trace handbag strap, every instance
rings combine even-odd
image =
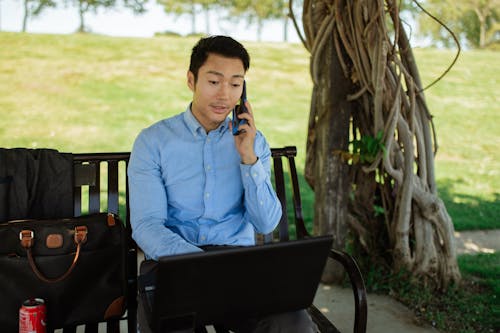
[[[87,239],[87,235],[88,231],[86,226],[76,226],[74,230],[74,240],[77,246],[76,251],[71,265],[65,273],[59,277],[51,279],[46,277],[39,271],[33,258],[31,248],[34,243],[34,232],[31,230],[22,230],[19,235],[22,247],[27,251],[27,255],[29,263],[33,271],[38,278],[43,281],[49,283],[53,283],[61,281],[68,277],[71,272],[75,266],[78,260],[82,243],[84,243]]]

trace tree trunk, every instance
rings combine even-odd
[[[261,42],[262,40],[263,21],[261,18],[257,18],[257,38],[258,42]]]
[[[206,24],[205,31],[206,35],[210,35],[210,18],[209,7],[207,6],[204,7],[205,19],[205,26]]]
[[[86,7],[84,10],[83,6],[84,6],[82,2],[80,0],[79,5],[79,12],[80,24],[78,30],[79,33],[83,33],[86,31],[85,26],[84,14],[86,11]]]
[[[335,236],[335,247],[343,250],[347,233],[345,224],[347,220],[360,245],[371,258],[373,266],[381,258],[395,272],[405,270],[412,273],[415,279],[444,290],[451,283],[460,280],[454,244],[453,225],[441,199],[437,195],[434,168],[435,146],[431,115],[427,108],[416,64],[394,0],[367,1],[363,0],[304,0],[303,21],[305,36],[304,45],[311,53],[311,73],[314,85],[310,112],[305,175],[316,195],[314,231],[318,234],[331,233]],[[359,136],[363,139],[356,142],[359,150],[349,153],[349,132],[351,115],[353,137]],[[348,164],[340,157],[351,156],[352,172],[348,178]],[[325,279],[331,279],[334,270],[327,267]],[[352,189],[354,202],[349,205],[348,196]],[[375,146],[366,142],[376,143],[376,151],[368,151]],[[382,214],[376,217],[375,207]]]
[[[194,1],[192,1],[191,4],[191,30],[192,34],[195,34],[196,32],[196,10]]]
[[[288,30],[289,20],[288,16],[286,16],[284,17],[283,28],[283,40],[284,42],[288,42]]]
[[[479,35],[478,47],[482,49],[486,46],[486,16],[479,8],[475,8],[475,13],[478,19],[479,23],[479,30],[480,28]]]
[[[24,11],[22,27],[22,32],[26,32],[27,28],[27,23],[29,15],[29,1],[31,0],[24,0]]]
[[[311,113],[317,115],[313,121],[313,126],[309,128],[308,139],[308,161],[315,161],[310,165],[305,165],[312,177],[315,195],[314,233],[319,235],[332,234],[334,239],[333,248],[345,250],[347,230],[347,208],[350,182],[348,175],[348,166],[335,151],[344,151],[348,149],[349,139],[349,126],[351,106],[346,97],[350,86],[349,82],[343,74],[334,47],[331,37],[324,46],[320,63],[324,64],[324,69],[320,71],[313,92],[314,96]],[[341,266],[329,261],[325,269],[322,280],[326,283],[339,282],[343,279],[344,273]]]

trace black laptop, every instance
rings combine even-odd
[[[162,332],[177,329],[224,323],[228,318],[233,322],[249,317],[260,316],[308,308],[312,304],[332,243],[332,236],[321,236],[313,238],[246,247],[242,247],[198,253],[162,257],[156,266],[154,274],[139,279],[140,292],[148,317],[147,319],[153,332]]]

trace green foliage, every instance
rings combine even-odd
[[[166,13],[170,13],[178,15],[187,14],[192,15],[198,13],[197,7],[202,7],[200,8],[206,9],[211,8],[217,5],[220,1],[212,0],[158,0],[158,3],[163,6]]]
[[[277,1],[271,0],[224,0],[220,1],[214,0],[183,0],[179,1],[175,0],[157,0],[158,3],[164,7],[165,12],[178,15],[190,14],[192,22],[192,29],[191,33],[195,33],[196,19],[197,14],[202,10],[208,17],[208,11],[212,10],[216,8],[227,10],[228,16],[219,18],[236,23],[243,18],[250,24],[257,23],[259,39],[264,21],[272,19],[285,17],[287,12],[288,4],[288,0],[281,0]],[[205,33],[208,34],[210,29],[207,21],[207,25]]]
[[[352,152],[339,150],[335,150],[333,153],[337,155],[345,162],[350,162],[354,164],[359,163],[370,164],[376,161],[378,155],[381,153],[385,154],[386,150],[385,146],[383,142],[383,132],[379,131],[375,137],[368,135],[361,135],[360,139],[355,139],[350,142],[350,147]]]
[[[479,278],[490,288],[494,291],[494,298],[499,298],[495,301],[500,303],[500,253],[496,253],[492,254],[463,255],[458,258],[458,262],[461,269],[466,275]],[[500,316],[496,317],[500,320]],[[500,309],[496,310],[500,312]]]
[[[489,44],[498,43],[500,37],[498,33],[500,30],[498,23],[500,12],[500,0],[424,0],[422,5],[428,12],[437,18],[451,29],[457,36],[459,40],[465,40],[468,47],[478,48],[484,48]],[[444,29],[441,25],[429,16],[422,12],[419,16],[420,34],[427,37],[431,37],[434,45],[442,45],[446,47],[450,47],[454,45],[453,39],[449,32]]]
[[[85,24],[85,16],[88,12],[92,12],[97,13],[98,10],[102,8],[108,8],[117,7],[120,0],[62,0],[66,3],[74,6],[78,9],[80,21],[78,32],[83,33],[88,31],[88,30]],[[121,0],[124,7],[130,9],[137,14],[144,13],[145,11],[144,5],[149,0]]]
[[[257,21],[258,31],[258,40],[261,40],[261,36],[263,23],[267,20],[285,17],[288,10],[288,0],[258,0],[260,1],[252,0],[227,0],[225,5],[230,11],[231,16],[234,16],[236,20],[239,16],[245,17],[249,25]]]
[[[431,289],[425,286],[419,281],[411,281],[411,275],[403,271],[396,273],[392,273],[380,265],[373,264],[363,273],[367,289],[371,292],[390,294],[414,311],[418,319],[435,327],[442,332],[467,333],[494,333],[500,326],[500,309],[499,305],[500,295],[500,253],[493,254],[463,255],[458,257],[459,266],[464,278],[460,285],[451,286],[447,291],[442,292]]]
[[[247,16],[249,20],[258,19],[267,19],[278,18],[283,17],[286,9],[288,5],[288,1],[278,0],[279,1],[271,0],[261,0],[257,1],[253,0],[233,0],[229,2],[232,13],[236,15],[242,15]]]
[[[356,139],[351,141],[353,152],[353,159],[359,160],[362,163],[373,163],[380,152],[386,153],[385,147],[383,143],[383,132],[379,131],[375,137],[368,135],[362,135],[360,139]]]
[[[24,4],[25,11],[23,17],[22,31],[26,33],[28,19],[31,17],[35,17],[39,15],[47,8],[52,7],[56,7],[56,2],[52,0],[23,0]]]
[[[49,7],[54,7],[56,6],[56,2],[52,0],[24,0],[25,6],[25,8],[29,11],[26,14],[29,16],[36,16],[40,14],[43,10]]]
[[[382,206],[376,205],[374,205],[373,208],[375,215],[375,217],[379,216],[383,216],[385,214],[385,210]]]
[[[155,35],[155,37],[165,36],[174,37],[181,37],[181,35],[177,32],[168,30],[166,31],[160,32],[156,32]]]
[[[164,10],[167,14],[173,14],[177,16],[188,14],[191,16],[191,34],[196,34],[196,19],[198,12],[203,11],[207,15],[208,11],[217,7],[221,7],[219,1],[215,0],[157,0],[157,3],[163,6]],[[204,33],[208,34],[210,29],[209,25],[209,21],[207,18],[206,27],[207,31]]]

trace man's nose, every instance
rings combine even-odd
[[[220,99],[224,99],[224,100],[229,98],[229,85],[225,83],[222,83],[219,88],[217,96]]]

